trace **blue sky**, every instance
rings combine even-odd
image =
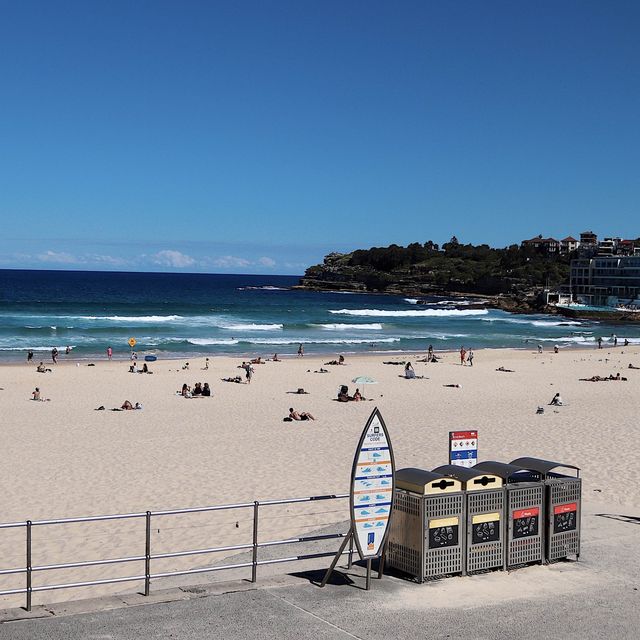
[[[173,1],[47,2],[0,0],[0,267],[276,273],[299,273],[331,251],[431,240],[442,243],[455,234],[461,241],[504,246],[538,234],[563,236],[590,228],[602,235],[640,236],[638,209],[640,190],[640,3],[634,1],[486,2],[267,1],[257,2]]]

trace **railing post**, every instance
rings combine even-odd
[[[259,501],[254,501],[253,524],[253,538],[252,561],[252,575],[251,582],[254,583],[257,581],[257,572],[258,550],[258,533],[259,511]]]
[[[26,611],[30,612],[32,609],[32,521],[28,520],[26,523]]]
[[[151,541],[151,511],[146,511],[146,524],[145,547],[145,582],[144,595],[149,597],[150,591],[150,583]]]

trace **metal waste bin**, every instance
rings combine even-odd
[[[476,464],[474,469],[492,473],[504,479],[506,492],[505,514],[506,518],[506,551],[504,559],[504,570],[536,562],[544,563],[543,546],[543,528],[540,523],[543,511],[544,489],[539,472],[511,464],[492,461]]]
[[[460,480],[420,469],[406,468],[397,471],[394,499],[394,513],[391,521],[386,556],[386,560],[390,566],[414,576],[422,583],[425,579],[463,573],[463,544],[464,496]]]
[[[464,483],[465,493],[465,502],[466,526],[464,556],[465,554],[465,573],[472,573],[504,567],[504,541],[505,537],[504,514],[505,496],[504,479],[500,476],[480,470],[475,467],[469,468],[453,465],[444,465],[433,470],[438,473],[458,479]]]
[[[544,514],[545,555],[547,562],[565,558],[571,555],[575,555],[577,560],[580,555],[581,503],[581,480],[578,467],[568,464],[528,457],[523,457],[512,461],[511,464],[535,471],[541,474],[545,489]],[[558,468],[571,469],[577,473],[574,477],[551,471]]]

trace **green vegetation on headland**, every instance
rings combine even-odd
[[[413,243],[405,247],[394,245],[355,251],[347,254],[333,253],[326,256],[323,263],[309,267],[300,282],[300,288],[323,290],[341,290],[384,293],[415,296],[426,295],[477,295],[487,298],[489,305],[513,311],[543,310],[544,304],[541,294],[544,288],[553,288],[568,282],[570,261],[573,255],[550,255],[545,250],[513,245],[499,250],[485,245],[460,244],[454,237],[441,247],[430,241],[423,244]]]

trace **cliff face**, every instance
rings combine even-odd
[[[299,288],[330,291],[334,290],[379,293],[417,297],[427,295],[458,295],[481,298],[487,306],[514,312],[553,311],[544,307],[541,295],[543,286],[533,285],[524,278],[505,273],[488,272],[478,268],[473,273],[459,260],[451,265],[421,264],[407,265],[389,270],[376,269],[368,265],[354,264],[353,254],[332,253],[325,257],[323,264],[310,267],[300,281]],[[437,256],[437,262],[442,262],[441,256]]]

